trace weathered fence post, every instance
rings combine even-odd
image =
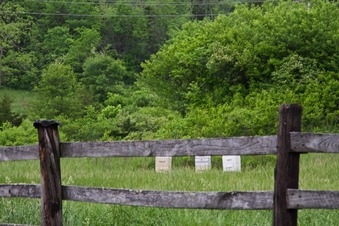
[[[60,155],[59,142],[58,127],[60,124],[59,122],[46,120],[42,121],[38,120],[39,121],[34,122],[34,127],[38,129],[39,149],[41,179],[41,225],[46,226],[57,226],[62,225],[62,191],[61,184],[60,161]]]
[[[290,153],[291,146],[290,137],[290,131],[301,132],[301,116],[302,110],[301,106],[293,104],[294,105],[284,105],[286,104],[280,106],[279,113],[279,126],[277,140],[277,161],[275,171],[274,197],[273,200],[273,226],[292,226],[297,225],[297,209],[287,209],[287,188],[298,188],[299,174],[299,161],[300,153]]]

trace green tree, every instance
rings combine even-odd
[[[192,0],[191,3],[192,13],[195,18],[195,19],[199,20],[203,20],[205,18],[209,18],[213,12],[213,5],[212,5],[210,0]]]
[[[65,65],[60,63],[51,63],[43,72],[41,80],[39,84],[36,89],[38,96],[34,111],[36,116],[41,118],[54,119],[58,116],[63,115],[63,116],[72,118],[81,116],[82,112],[82,105],[80,87],[76,79],[76,77],[72,69],[69,65]]]
[[[140,62],[144,60],[147,55],[146,51],[147,45],[147,22],[146,17],[144,17],[142,6],[139,4],[135,4],[129,3],[125,1],[117,1],[113,6],[107,7],[105,4],[102,9],[104,15],[103,25],[101,31],[103,35],[103,46],[109,46],[117,52],[125,61],[130,67],[138,68]]]
[[[106,100],[108,92],[114,93],[118,93],[127,85],[131,85],[134,81],[134,79],[128,71],[123,61],[118,59],[113,59],[112,57],[102,54],[97,54],[92,57],[87,58],[84,64],[83,69],[83,73],[80,80],[84,85],[90,92],[94,100],[102,103]]]
[[[1,69],[4,75],[6,75],[3,79],[4,83],[8,88],[19,89],[32,90],[35,84],[37,84],[39,76],[39,72],[36,66],[38,62],[38,60],[33,52],[25,53],[25,52],[9,50],[6,55],[6,56],[2,61],[3,65]]]
[[[58,26],[65,26],[69,28],[71,32],[75,31],[80,28],[87,28],[91,29],[94,28],[98,28],[99,24],[98,9],[95,2],[89,2],[85,0],[74,0],[70,1],[63,0],[59,1],[49,1],[37,2],[38,5],[42,5],[43,9],[43,12],[47,14],[43,21],[46,27],[50,28]]]
[[[74,41],[70,43],[70,48],[65,58],[66,63],[67,63],[73,67],[75,72],[77,73],[81,73],[83,64],[87,58],[94,55],[95,51],[100,43],[101,37],[100,33],[94,29],[84,28],[80,28],[75,30],[78,32],[79,36],[78,38],[74,39]]]
[[[43,49],[46,63],[50,63],[54,61],[59,58],[63,58],[68,52],[71,46],[70,45],[75,40],[73,40],[68,27],[62,26],[58,26],[48,29],[48,30],[44,37],[43,44]]]
[[[151,56],[150,60],[143,64],[142,78],[147,80],[146,84],[160,96],[177,109],[183,111],[187,108],[191,98],[190,94],[194,91],[196,96],[199,96],[201,89],[208,88],[210,82],[209,77],[210,72],[207,70],[206,66],[208,58],[211,54],[211,50],[209,46],[212,42],[209,36],[211,34],[206,28],[210,22],[204,21],[200,22],[190,22],[184,25],[182,31],[178,31],[170,41],[165,45],[161,49],[157,54]]]
[[[314,77],[317,71],[312,68],[315,64],[319,71],[329,71],[337,73],[339,60],[338,54],[339,38],[337,34],[339,30],[339,20],[337,16],[339,9],[335,3],[319,1],[313,1],[309,12],[305,3],[298,4],[291,2],[267,3],[261,7],[257,6],[239,5],[234,12],[227,16],[219,16],[213,21],[192,22],[184,25],[182,30],[178,32],[148,61],[142,65],[143,69],[142,75],[144,79],[148,81],[149,87],[169,102],[171,106],[185,113],[192,106],[216,105],[231,102],[233,96],[238,92],[244,97],[257,89],[267,89],[278,80],[273,78],[282,71],[280,69],[287,66],[287,60],[297,56],[304,62],[308,64],[300,69],[305,75],[296,75],[297,71],[292,68],[289,73],[294,79],[294,84],[302,83],[305,78]]]
[[[21,74],[32,73],[27,71],[33,69],[34,71],[34,66],[25,68],[26,67],[21,68],[17,66],[10,65],[7,63],[12,63],[7,57],[11,58],[14,50],[14,52],[19,52],[24,55],[19,59],[25,61],[29,60],[25,56],[26,53],[22,53],[22,50],[28,41],[29,33],[31,27],[32,21],[31,17],[20,13],[26,10],[20,6],[21,5],[16,3],[10,2],[5,2],[0,4],[0,87],[2,86],[7,76],[12,77],[11,70],[19,70]],[[17,62],[17,64],[22,63],[27,66],[31,62]],[[12,78],[7,79],[11,80]],[[16,54],[17,56],[20,54]]]
[[[0,100],[0,107],[1,105],[0,112],[0,125],[1,125],[6,122],[11,124],[12,125],[19,126],[24,118],[17,114],[12,112],[12,108],[11,106],[13,102],[11,98],[9,96],[5,95]]]
[[[179,29],[186,22],[190,21],[190,1],[185,1],[177,2],[173,0],[159,1],[149,0],[144,2],[144,15],[147,20],[147,54],[148,52],[147,58],[152,54],[156,53],[169,37],[170,33],[174,30]]]

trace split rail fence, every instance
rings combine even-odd
[[[170,208],[218,209],[249,210],[272,210],[272,225],[281,226],[297,225],[297,217],[298,209],[339,209],[339,191],[298,190],[299,172],[299,158],[301,153],[339,153],[339,134],[323,134],[301,133],[301,105],[280,105],[278,134],[274,136],[263,136],[178,140],[135,141],[113,142],[85,142],[59,143],[58,127],[59,123],[55,121],[36,121],[33,125],[37,128],[39,144],[30,146],[0,147],[0,161],[40,159],[41,184],[0,184],[0,197],[10,197],[41,198],[41,225],[62,225],[62,200],[68,200],[108,204]],[[277,154],[275,173],[274,191],[197,192],[140,190],[70,186],[61,185],[60,164],[60,158],[85,157],[113,157],[202,156],[243,155],[265,155],[268,154]]]

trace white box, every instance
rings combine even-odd
[[[208,170],[211,169],[211,156],[195,156],[195,170],[198,171]]]
[[[172,157],[155,157],[155,171],[158,172],[170,171],[172,167]]]
[[[240,156],[222,156],[223,170],[224,171],[241,171],[241,161]]]

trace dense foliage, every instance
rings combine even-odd
[[[207,137],[274,134],[276,130],[278,106],[283,103],[300,103],[303,107],[304,130],[338,132],[339,108],[339,4],[318,0],[310,1],[310,4],[287,1],[275,1],[255,5],[243,4],[235,5],[233,0],[225,1],[167,1],[149,0],[140,2],[120,1],[53,1],[21,0],[17,1],[0,1],[0,91],[8,88],[29,90],[38,96],[22,116],[11,110],[12,98],[6,96],[2,97],[0,115],[1,136],[0,145],[31,143],[31,135],[24,141],[14,137],[24,134],[30,121],[38,118],[57,119],[63,123],[62,136],[64,140],[108,140]]]
[[[151,89],[165,99],[170,107],[188,116],[183,119],[187,123],[191,114],[197,118],[197,111],[203,113],[199,117],[209,129],[217,125],[224,129],[210,135],[215,136],[219,134],[230,135],[245,133],[249,130],[256,134],[270,126],[270,133],[274,132],[274,122],[265,119],[272,106],[276,109],[282,102],[293,102],[300,103],[304,108],[304,125],[309,129],[319,126],[338,124],[339,108],[339,30],[338,5],[326,2],[313,1],[309,10],[306,4],[297,4],[293,2],[282,2],[278,4],[268,3],[258,7],[249,7],[245,5],[239,5],[233,13],[228,16],[220,16],[214,20],[194,21],[185,24],[180,31],[143,65],[142,75]],[[232,119],[226,119],[233,114],[239,121]],[[233,131],[226,132],[230,122]],[[221,117],[220,121],[211,124],[211,122]],[[191,122],[189,127],[199,124]],[[250,121],[245,123],[247,116]],[[197,130],[191,132],[195,134]]]

